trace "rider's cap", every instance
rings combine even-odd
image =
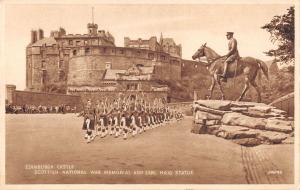
[[[235,33],[233,32],[228,32],[227,31],[226,36],[229,35],[233,35]]]

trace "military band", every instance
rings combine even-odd
[[[180,112],[175,110],[171,110],[164,102],[159,100],[155,100],[152,104],[143,100],[136,100],[132,101],[124,98],[123,100],[119,98],[108,104],[107,98],[105,101],[101,101],[97,100],[94,105],[89,99],[84,107],[84,111],[80,114],[84,117],[83,127],[82,128],[85,132],[85,138],[88,144],[92,141],[98,136],[103,138],[109,135],[117,138],[121,136],[126,140],[129,137],[133,137],[146,131],[158,127],[163,126],[169,123],[181,120],[183,118],[183,114]]]

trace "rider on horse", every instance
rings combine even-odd
[[[228,81],[227,80],[227,75],[226,77],[228,66],[231,62],[232,63],[239,58],[239,53],[237,47],[237,41],[233,36],[234,33],[232,32],[227,32],[226,36],[229,41],[228,46],[229,52],[225,55],[226,59],[224,63],[224,71],[222,75],[220,76],[222,77],[224,82]]]

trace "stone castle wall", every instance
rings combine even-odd
[[[76,49],[72,54],[69,60],[68,85],[74,86],[87,85],[100,85],[101,81],[103,78],[107,64],[111,64],[110,69],[120,69],[125,70],[129,68],[134,64],[137,64],[145,66],[150,66],[155,65],[155,70],[154,72],[155,78],[163,80],[181,80],[181,59],[172,57],[165,53],[131,48],[113,47],[104,47],[84,46]]]
[[[62,82],[66,83],[68,68],[69,51],[63,51],[59,50],[56,46],[41,46],[39,47],[27,47],[26,68],[27,68],[26,77],[26,84],[27,90],[38,91],[42,91],[43,85],[53,84],[58,82]]]

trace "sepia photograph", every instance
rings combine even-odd
[[[4,185],[94,184],[101,185],[123,184],[204,185],[271,185],[294,184],[295,172],[295,117],[295,56],[295,16],[298,10],[296,1],[265,1],[250,3],[242,0],[232,3],[225,1],[181,3],[168,2],[155,4],[148,1],[135,3],[123,1],[113,3],[97,1],[89,2],[71,1],[56,3],[41,1],[24,2],[2,1],[3,18],[2,65],[4,76],[5,94],[4,135]]]

